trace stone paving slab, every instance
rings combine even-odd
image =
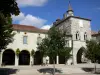
[[[60,73],[56,73],[56,75],[100,75],[100,74],[93,74],[89,72],[87,72],[81,68],[92,68],[93,69],[94,68],[94,64],[85,64],[73,65],[71,66],[62,64],[60,65],[55,65],[57,69],[62,70],[62,73],[58,74]],[[49,73],[45,73],[47,74],[41,73],[37,70],[42,69],[53,68],[53,65],[45,66],[40,66],[42,65],[34,66],[36,65],[32,66],[6,66],[2,68],[14,69],[18,69],[17,70],[15,74],[14,73],[12,74],[8,74],[11,75],[52,75]],[[97,64],[97,68],[100,68],[100,64]],[[99,70],[100,70],[100,69],[96,69]]]

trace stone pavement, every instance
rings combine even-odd
[[[7,74],[0,74],[1,75],[51,75],[53,70],[52,66],[53,67],[52,65],[46,66],[41,66],[37,65],[39,66],[31,66],[33,67],[29,66],[6,66],[0,69],[7,69],[5,70],[6,72],[5,73]],[[98,74],[95,74],[91,73],[94,67],[94,64],[82,64],[71,66],[66,65],[62,64],[63,65],[56,65],[56,75],[96,75]],[[97,68],[100,68],[100,64],[97,64]],[[99,75],[100,75],[99,73],[98,75]]]

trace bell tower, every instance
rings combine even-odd
[[[67,14],[67,17],[72,16],[74,16],[74,12],[71,6],[70,1],[69,2]]]

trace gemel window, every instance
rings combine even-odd
[[[87,40],[87,33],[85,31],[84,36],[84,40]]]
[[[76,35],[76,40],[80,40],[79,33],[77,30]]]

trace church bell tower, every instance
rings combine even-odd
[[[67,17],[72,16],[74,16],[74,12],[71,6],[70,1],[69,2],[67,14]]]

